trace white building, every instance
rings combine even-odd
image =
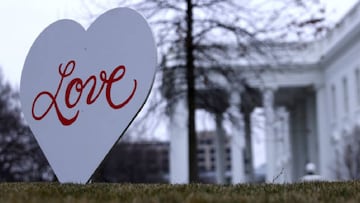
[[[261,91],[266,121],[266,148],[267,170],[266,178],[267,182],[293,182],[299,180],[305,173],[305,166],[307,162],[315,163],[317,167],[317,173],[327,180],[336,180],[336,171],[341,166],[337,165],[337,155],[341,149],[341,143],[356,125],[360,125],[360,3],[358,3],[324,39],[311,44],[300,50],[290,62],[267,68],[260,78],[252,76],[256,74],[250,68],[247,72],[247,77],[253,78],[251,85]],[[170,161],[171,183],[188,183],[187,144],[186,131],[182,130],[187,124],[178,119],[185,118],[180,114],[184,114],[182,104],[177,105],[178,112],[172,121],[172,127]],[[241,128],[233,137],[232,159],[233,177],[233,183],[243,182],[247,179],[244,171],[242,150],[245,146],[244,136],[246,132]],[[242,102],[236,94],[231,101]]]

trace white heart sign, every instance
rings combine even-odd
[[[127,8],[118,8],[109,11],[97,18],[87,30],[75,21],[69,20],[60,20],[48,26],[38,37],[33,44],[26,58],[21,76],[20,93],[23,113],[37,140],[60,182],[86,183],[109,151],[125,131],[145,103],[153,83],[157,61],[155,42],[150,28],[145,19],[134,10]]]

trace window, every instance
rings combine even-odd
[[[343,83],[343,88],[344,104],[344,109],[345,113],[348,113],[349,111],[349,105],[348,90],[348,83],[346,78],[344,77],[342,81]]]
[[[230,154],[231,153],[231,149],[230,148],[226,148],[225,152],[227,153],[225,154]]]
[[[198,156],[200,154],[204,154],[204,149],[198,149],[197,152]]]
[[[331,93],[332,107],[333,113],[332,115],[334,120],[335,120],[337,116],[337,112],[336,107],[337,106],[336,103],[336,90],[335,85],[332,85],[331,88]]]
[[[358,67],[355,71],[356,87],[357,99],[357,103],[360,107],[360,71]]]

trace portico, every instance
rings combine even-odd
[[[310,68],[306,66],[293,68],[291,67],[282,67],[275,69],[270,69],[262,74],[262,78],[257,81],[254,79],[252,85],[260,90],[262,94],[262,101],[265,119],[266,160],[267,165],[266,178],[266,182],[277,182],[277,183],[298,181],[305,173],[305,167],[306,163],[311,162],[317,166],[317,173],[326,176],[326,167],[329,155],[324,153],[329,143],[329,136],[326,136],[325,128],[318,128],[326,122],[326,112],[324,112],[325,97],[322,86],[321,70],[317,67]]]
[[[306,163],[311,162],[319,167],[319,146],[318,144],[319,140],[317,128],[315,97],[315,92],[311,85],[303,87],[286,87],[274,89],[265,89],[263,92],[263,99],[266,124],[265,122],[267,166],[267,173],[266,178],[267,182],[294,182],[299,180],[305,173],[305,167]]]
[[[307,66],[300,68],[282,68],[277,70],[271,69],[262,74],[262,78],[258,78],[258,80],[251,80],[251,86],[258,90],[260,101],[250,102],[246,101],[248,96],[240,92],[233,92],[227,97],[229,104],[212,105],[213,107],[218,106],[225,107],[221,109],[206,109],[215,115],[218,135],[217,140],[217,159],[217,181],[222,184],[224,180],[224,171],[220,169],[225,165],[221,162],[223,155],[223,148],[222,141],[223,131],[221,122],[222,115],[225,111],[238,112],[238,125],[233,129],[231,137],[232,145],[232,183],[251,182],[253,179],[253,169],[252,165],[253,155],[251,153],[251,126],[249,116],[255,107],[263,107],[265,119],[266,161],[267,165],[266,176],[266,181],[279,183],[286,182],[294,182],[299,180],[305,173],[305,167],[306,163],[311,162],[317,166],[317,174],[326,175],[329,154],[326,154],[330,138],[326,134],[325,129],[318,126],[327,122],[326,119],[323,102],[325,98],[322,86],[320,71],[317,67],[308,68]],[[181,148],[182,159],[170,157],[170,160],[175,160],[172,167],[169,167],[174,171],[179,170],[179,160],[183,160],[186,167],[186,148]],[[183,135],[171,139],[174,146],[185,142],[174,141],[182,136],[186,139],[186,131],[182,130],[176,130],[176,133],[182,132]],[[171,151],[180,150],[175,147],[171,147]],[[202,108],[207,105],[200,104],[197,108]],[[173,125],[178,125],[183,122],[174,122]],[[185,183],[187,179],[185,178],[180,182]],[[222,98],[217,95],[214,99]],[[182,114],[177,113],[173,115],[178,116]],[[186,173],[185,167],[181,171]],[[248,72],[250,79],[252,73]],[[202,98],[209,98],[203,95]],[[213,93],[208,92],[208,96]],[[253,105],[250,107],[243,105]],[[182,109],[182,113],[187,112]],[[182,120],[187,118],[182,116]]]

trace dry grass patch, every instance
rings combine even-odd
[[[319,182],[317,183],[305,183],[278,185],[270,184],[252,185],[248,184],[234,185],[209,185],[201,184],[179,185],[153,184],[117,184],[97,183],[85,185],[50,183],[0,183],[0,202],[25,202],[29,203],[56,202],[76,202],[80,203],[84,202],[132,202],[136,203],[151,202],[185,202],[192,203],[215,202],[302,202],[310,203],[315,202],[360,202],[360,182],[335,182],[331,183],[325,182]]]

